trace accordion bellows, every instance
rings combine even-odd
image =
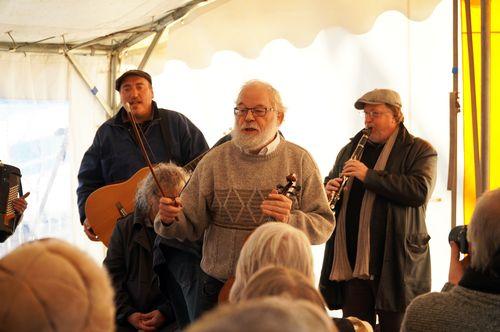
[[[0,242],[4,242],[9,236],[13,234],[17,226],[21,220],[21,215],[16,215],[11,202],[22,194],[21,175],[19,168],[10,165],[4,164],[0,162]]]
[[[69,244],[60,240],[52,239],[43,239],[22,245],[0,260],[0,293],[2,297],[0,304],[0,329],[4,331],[114,331],[115,312],[112,287],[106,271],[95,263],[88,255]]]

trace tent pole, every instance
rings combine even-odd
[[[69,54],[66,50],[64,53],[65,56],[84,82],[89,88],[90,89],[89,91],[93,94],[105,111],[108,117],[109,118],[113,116],[111,108],[104,102],[98,94],[98,90],[96,86],[91,84],[89,80],[83,72],[78,64],[71,54]]]
[[[479,154],[479,141],[478,126],[477,111],[476,90],[475,79],[474,56],[472,34],[471,9],[470,0],[465,0],[466,21],[467,31],[468,57],[468,61],[470,77],[470,87],[471,101],[472,117],[474,164],[475,176],[475,193],[477,199],[482,192],[481,169]]]
[[[118,70],[119,72],[120,63],[119,52],[113,51],[110,53],[109,76],[109,97],[108,102],[112,109],[116,110],[117,103],[116,96],[115,87],[115,83],[117,76]]]
[[[490,97],[490,76],[491,62],[490,58],[491,52],[491,0],[481,0],[481,157],[482,179],[482,186],[483,192],[489,191],[490,165]]]
[[[138,69],[143,70],[149,59],[154,49],[162,35],[165,30],[164,26],[161,30],[157,31],[153,39],[145,53],[138,67]]]
[[[449,157],[449,164],[447,189],[451,191],[451,228],[456,227],[457,211],[457,116],[460,111],[460,105],[458,99],[458,16],[459,0],[453,0],[453,66],[452,70],[453,78],[453,90],[450,94],[450,98],[449,102],[450,106],[450,134]]]

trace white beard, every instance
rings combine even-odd
[[[231,132],[232,142],[238,147],[244,151],[254,151],[262,149],[262,148],[273,140],[277,134],[278,128],[277,113],[273,118],[272,122],[267,125],[264,130],[257,134],[247,134],[242,130],[245,128],[258,128],[257,122],[244,123],[242,127],[238,127],[237,119],[235,119],[234,126],[233,130]]]

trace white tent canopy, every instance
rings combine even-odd
[[[37,45],[40,51],[55,51],[67,45],[71,48],[80,45],[86,45],[93,46],[97,49],[107,50],[119,45],[136,33],[153,32],[158,26],[155,22],[171,14],[189,4],[190,0],[175,0],[163,1],[159,0],[113,1],[99,1],[95,0],[83,1],[68,1],[45,0],[41,1],[1,1],[0,6],[0,29],[3,33],[0,37],[0,46],[4,48],[21,51],[28,49],[34,50]],[[200,1],[192,1],[196,3]]]

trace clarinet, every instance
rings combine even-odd
[[[361,157],[366,143],[370,135],[372,128],[364,128],[362,136],[359,140],[355,149],[350,158],[350,159],[355,160],[359,160]],[[342,176],[342,181],[339,189],[331,198],[329,202],[331,211],[334,211],[336,205],[339,200],[344,189],[349,179],[349,176]]]

